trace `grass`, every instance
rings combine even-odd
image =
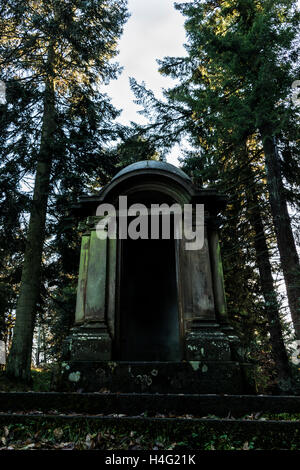
[[[0,391],[5,392],[23,392],[30,391],[41,392],[45,392],[50,391],[51,371],[49,370],[36,369],[32,369],[32,381],[33,379],[32,385],[26,385],[22,382],[13,380],[7,377],[4,371],[0,371]]]
[[[151,426],[139,425],[137,429],[133,427],[122,428],[99,423],[77,422],[72,425],[61,422],[56,424],[46,419],[42,421],[24,424],[18,423],[9,423],[5,426],[0,428],[0,449],[63,449],[86,450],[94,449],[105,450],[168,450],[172,451],[181,450],[278,450],[300,450],[299,438],[296,434],[290,435],[282,434],[278,436],[274,434],[266,436],[254,433],[247,435],[240,433],[237,428],[234,432],[216,431],[205,426],[195,427],[193,431],[184,432],[180,427],[171,429],[163,426],[155,430]]]

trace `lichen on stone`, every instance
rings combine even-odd
[[[197,346],[193,345],[190,345],[190,343],[187,347],[188,349],[192,351],[196,351],[197,350]]]
[[[117,365],[117,363],[115,362],[108,362],[108,365],[112,371],[113,372]]]
[[[73,382],[77,383],[80,379],[80,375],[81,375],[79,371],[75,372],[71,372],[68,377],[68,379],[72,382]]]

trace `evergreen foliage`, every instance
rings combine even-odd
[[[8,176],[3,181],[3,203],[8,211],[7,202],[9,196],[16,212],[12,227],[14,237],[24,241],[18,256],[24,255],[13,340],[7,368],[8,375],[29,381],[32,340],[36,314],[42,312],[48,295],[74,274],[75,268],[73,257],[76,250],[76,233],[72,230],[61,232],[66,210],[91,183],[96,176],[102,185],[112,168],[107,162],[105,146],[118,135],[111,123],[118,113],[111,104],[108,97],[101,91],[101,85],[116,77],[119,66],[111,61],[117,53],[116,45],[127,17],[126,1],[60,0],[10,0],[2,4],[0,26],[1,31],[0,48],[1,79],[7,84],[8,98],[1,121],[1,173]],[[6,214],[2,237],[9,238],[9,223]],[[6,256],[17,256],[5,249]],[[33,182],[34,192],[31,198]]]
[[[299,74],[299,55],[298,32],[300,17],[294,0],[256,0],[204,1],[197,0],[188,3],[176,4],[176,8],[186,17],[185,26],[187,37],[187,56],[179,58],[168,57],[159,63],[161,73],[177,80],[176,85],[165,92],[165,100],[157,100],[152,92],[132,79],[132,86],[139,104],[144,106],[144,114],[149,117],[149,125],[140,130],[142,135],[166,151],[173,143],[187,137],[192,150],[184,152],[182,162],[185,170],[201,185],[212,185],[229,195],[229,204],[223,220],[222,242],[227,296],[230,316],[247,346],[257,350],[257,341],[267,352],[271,350],[277,377],[283,388],[289,384],[290,372],[283,339],[286,334],[285,321],[274,279],[283,272],[296,338],[299,337],[300,303],[299,261],[287,203],[299,208],[299,111],[291,99],[291,86]],[[280,265],[273,262],[279,258]]]

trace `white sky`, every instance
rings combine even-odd
[[[112,81],[106,90],[116,108],[124,110],[118,120],[124,124],[128,124],[132,121],[141,123],[146,122],[144,118],[136,112],[140,109],[133,101],[134,97],[129,85],[129,77],[134,77],[139,83],[143,81],[158,97],[162,97],[162,88],[168,88],[174,86],[174,80],[163,76],[159,74],[156,59],[161,59],[167,56],[181,56],[186,54],[183,44],[185,43],[184,18],[182,14],[174,9],[174,0],[128,0],[128,6],[131,16],[125,26],[118,48],[120,52],[117,59],[123,69],[121,76],[116,80]],[[175,148],[167,158],[170,163],[177,164],[177,157],[179,150]]]

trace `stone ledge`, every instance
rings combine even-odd
[[[204,361],[174,362],[126,362],[104,361],[100,362],[84,361],[73,361],[62,363],[60,390],[65,391],[75,391],[94,392],[106,389],[111,392],[158,393],[217,393],[221,390],[227,394],[255,393],[254,385],[251,381],[251,371],[253,366],[249,364],[242,364],[232,361]]]
[[[151,394],[147,393],[139,394],[133,393],[129,394],[117,393],[79,393],[57,392],[0,392],[0,412],[19,412],[42,411],[46,413],[53,409],[60,413],[66,413],[71,412],[97,414],[124,413],[130,415],[139,414],[144,412],[151,413],[165,413],[172,412],[192,414],[196,416],[204,416],[208,414],[213,414],[220,417],[226,417],[229,413],[236,418],[242,416],[259,412],[264,413],[276,414],[281,413],[300,414],[300,396],[242,395],[199,394]]]

